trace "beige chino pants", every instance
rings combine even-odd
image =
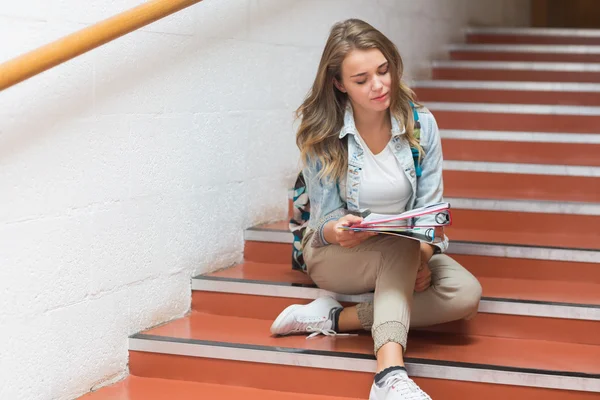
[[[420,246],[418,241],[387,235],[377,235],[352,248],[344,248],[338,245],[333,245],[317,248],[310,246],[310,237],[305,237],[303,252],[308,274],[319,288],[341,294],[362,294],[374,291],[373,302],[357,304],[359,319],[365,330],[371,330],[374,341],[376,354],[380,347],[389,342],[399,343],[406,350],[407,335],[410,327],[423,327],[471,317],[476,314],[481,294],[481,286],[473,275],[449,256],[442,254],[433,256],[429,263],[432,274],[432,283],[428,289],[419,293],[414,292],[417,271],[420,264]]]

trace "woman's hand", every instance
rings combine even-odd
[[[421,257],[421,263],[419,267],[415,284],[415,292],[421,292],[427,289],[431,284],[431,271],[428,265],[429,261],[433,255],[434,251],[433,246],[423,242],[422,241],[420,245]]]
[[[336,243],[343,247],[350,248],[354,247],[370,237],[374,236],[378,233],[372,232],[357,232],[341,229],[344,227],[360,224],[363,220],[363,218],[349,214],[336,221],[332,221],[327,224],[325,233],[326,239],[331,243]]]
[[[422,263],[419,268],[415,284],[415,292],[421,292],[427,290],[431,285],[431,271],[427,263]]]
[[[421,264],[426,263],[424,264],[428,264],[434,253],[434,247],[425,242],[421,242],[420,245],[421,260]]]

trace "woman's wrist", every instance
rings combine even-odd
[[[337,224],[338,220],[331,220],[326,223],[323,228],[323,236],[328,243],[333,244],[338,244],[335,231],[335,225]]]

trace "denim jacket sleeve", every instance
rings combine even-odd
[[[414,208],[422,207],[434,203],[443,202],[443,182],[442,173],[443,159],[441,143],[441,139],[437,123],[433,115],[428,111],[423,109],[419,111],[419,117],[421,124],[421,144],[425,153],[421,166],[422,170],[422,174],[418,179]],[[417,218],[417,224],[422,224],[424,225],[435,222],[433,214]],[[444,241],[435,245],[444,253],[448,247],[448,239],[444,234]]]
[[[340,196],[338,184],[330,179],[319,179],[318,175],[320,168],[318,163],[309,162],[303,171],[307,187],[310,204],[310,218],[308,224],[308,230],[315,231],[310,245],[314,247],[321,247],[331,244],[326,241],[324,235],[324,228],[327,222],[338,219],[347,214],[346,205]]]

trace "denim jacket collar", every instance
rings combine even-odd
[[[356,135],[358,131],[355,124],[354,115],[352,107],[349,102],[345,109],[344,118],[344,124],[340,132],[339,136],[340,140],[349,134]],[[390,115],[391,124],[391,128],[392,138],[403,134],[406,132],[405,127],[400,125],[400,124],[394,116]]]

